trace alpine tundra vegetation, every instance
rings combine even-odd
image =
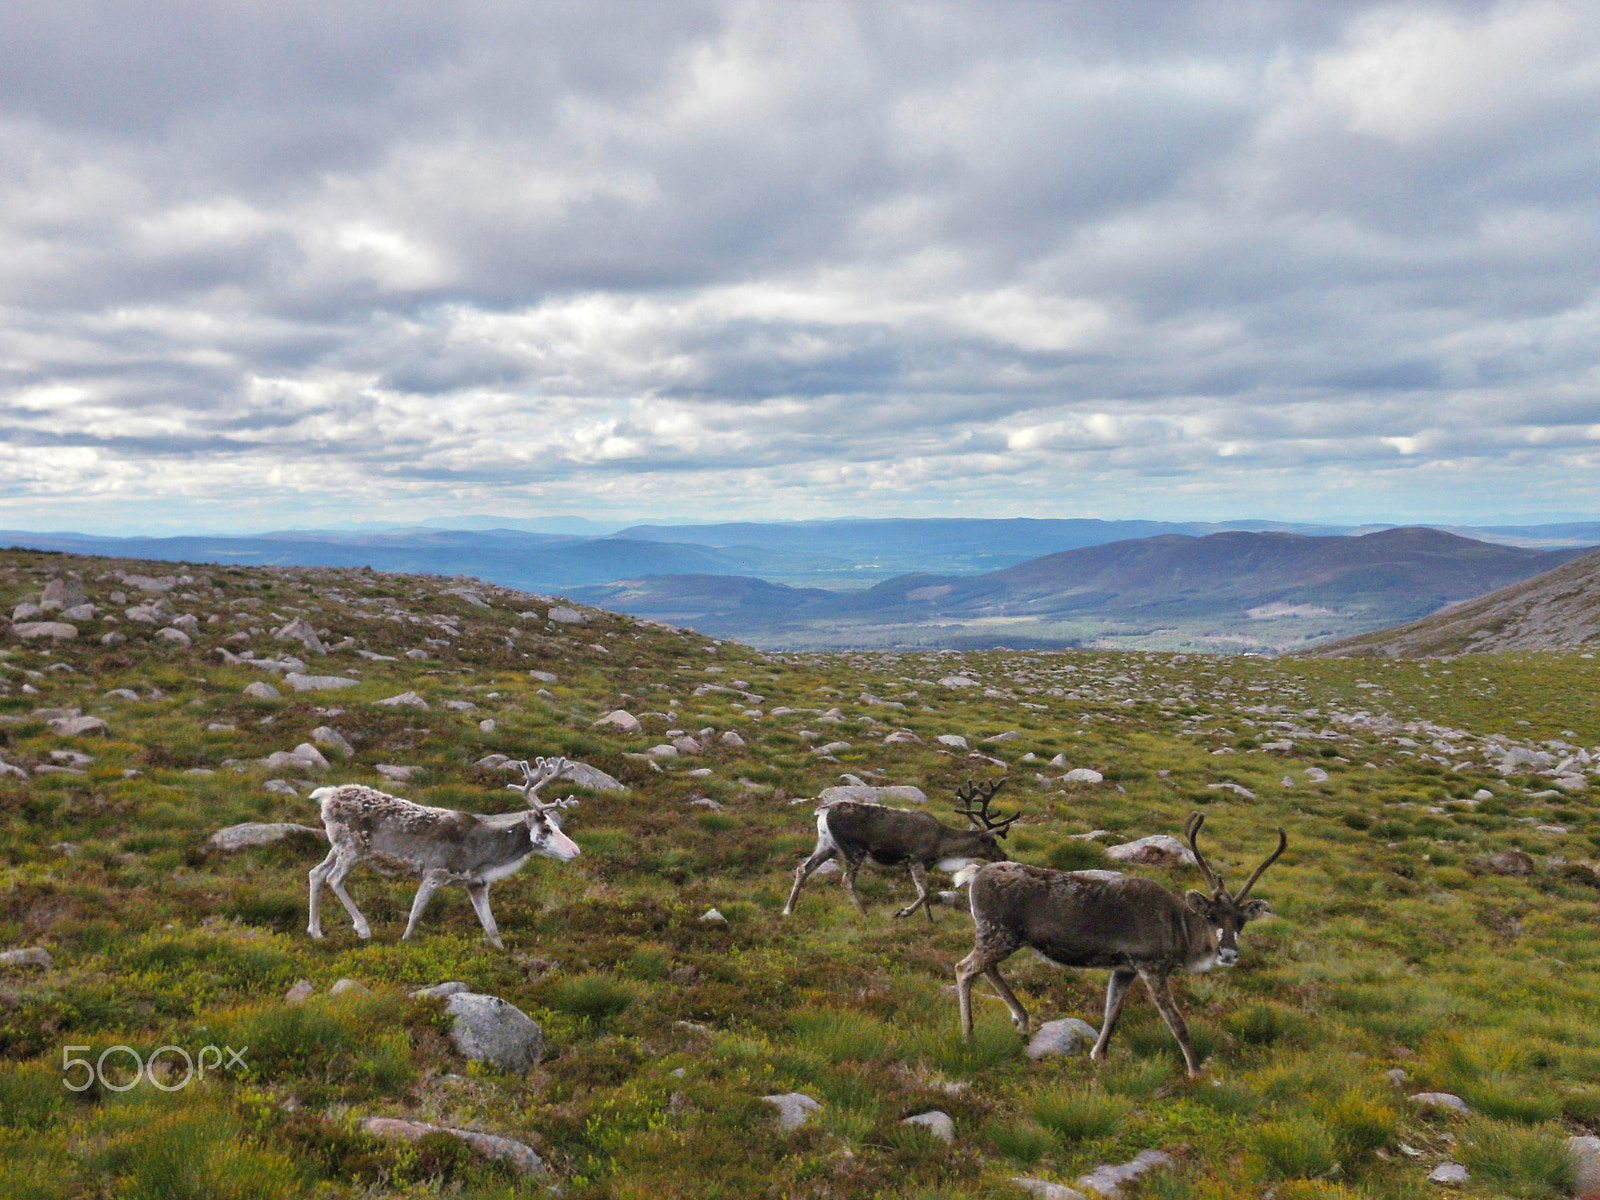
[[[0,718],[0,1196],[15,1197],[547,1196],[598,1197],[1016,1197],[1077,1192],[1207,1200],[1411,1197],[1454,1186],[1465,1196],[1563,1197],[1594,1185],[1584,1152],[1600,1129],[1599,664],[1590,649],[1423,659],[1210,657],[1141,652],[773,653],[474,580],[335,569],[238,568],[0,552]],[[956,1020],[955,967],[974,943],[963,894],[939,922],[861,920],[835,874],[813,874],[805,906],[781,916],[796,862],[814,847],[816,797],[842,781],[937,811],[970,779],[1001,780],[1014,813],[1006,854],[1024,867],[1122,872],[1177,894],[1210,885],[1180,840],[1190,813],[1206,815],[1205,862],[1216,878],[1245,879],[1281,826],[1288,844],[1265,880],[1273,911],[1252,922],[1231,970],[1171,977],[1201,1074],[1195,1079],[1154,1006],[1130,1001],[1103,1062],[1090,1062],[1085,1039],[1028,1042],[980,982],[968,1041]],[[311,792],[353,784],[434,809],[505,815],[505,791],[537,757],[569,759],[561,787],[580,799],[561,826],[583,854],[565,863],[535,854],[495,885],[501,951],[490,948],[463,888],[435,893],[424,937],[361,939],[343,920],[307,939],[307,873],[330,852]],[[1039,1023],[1100,1022],[1105,977],[1016,954],[1006,980]],[[361,878],[362,907],[375,926],[400,927],[412,911],[415,879]],[[898,907],[904,875],[875,871],[857,885],[870,908]]]

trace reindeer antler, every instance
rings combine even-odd
[[[977,826],[998,836],[1004,836],[1012,824],[1020,817],[1020,813],[998,821],[992,820],[989,811],[990,801],[1006,781],[1002,779],[978,785],[970,779],[964,789],[958,789],[956,798],[966,806],[955,810],[966,816]],[[979,807],[972,807],[975,801]]]
[[[1204,815],[1198,811],[1194,811],[1186,821],[1185,830],[1187,842],[1197,864],[1214,896],[1225,894],[1226,890],[1221,880],[1212,869],[1199,849],[1197,843],[1197,836],[1205,821]]]
[[[540,758],[535,759],[536,766],[530,766],[529,760],[522,760],[516,764],[523,770],[525,782],[507,784],[508,788],[522,792],[530,807],[540,811],[569,807],[576,804],[577,800],[570,797],[566,801],[544,802],[537,797],[538,790],[557,777],[571,764],[562,757]]]
[[[1287,846],[1287,837],[1281,826],[1277,831],[1279,839],[1279,843],[1275,851],[1270,854],[1256,869],[1236,895],[1235,899],[1242,902],[1265,870],[1283,854]]]

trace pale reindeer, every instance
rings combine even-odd
[[[320,788],[310,794],[318,803],[332,849],[325,860],[310,871],[309,935],[322,938],[319,906],[321,887],[326,882],[349,913],[359,938],[370,938],[370,928],[344,887],[344,880],[356,863],[365,860],[382,874],[421,876],[402,941],[410,938],[433,892],[446,883],[463,882],[473,907],[493,945],[504,949],[489,904],[489,884],[516,872],[534,853],[569,862],[580,854],[579,846],[560,830],[557,812],[578,803],[574,797],[547,803],[539,800],[536,792],[570,764],[558,757],[519,763],[526,781],[506,786],[525,795],[529,809],[485,816],[416,804],[359,783]]]
[[[1199,1066],[1184,1019],[1171,994],[1168,976],[1177,969],[1195,972],[1238,962],[1237,938],[1246,922],[1271,911],[1266,901],[1245,899],[1261,875],[1285,850],[1288,838],[1280,827],[1278,848],[1258,866],[1237,894],[1230,893],[1199,851],[1196,839],[1205,818],[1196,811],[1184,827],[1190,848],[1212,894],[1192,890],[1181,898],[1151,880],[1135,877],[1109,879],[1006,862],[970,868],[956,875],[956,885],[970,884],[969,901],[976,929],[975,949],[956,966],[956,980],[963,1038],[972,1036],[971,989],[976,976],[986,975],[1008,1007],[1020,1032],[1028,1033],[1029,1016],[998,972],[997,964],[1025,945],[1059,966],[1110,969],[1103,1024],[1090,1057],[1103,1060],[1128,989],[1137,975],[1181,1047],[1190,1077],[1198,1075]]]
[[[919,894],[916,900],[893,915],[906,918],[921,907],[932,922],[931,898],[926,883],[926,871],[935,868],[952,874],[974,863],[1008,861],[1008,857],[997,839],[1005,837],[1017,815],[993,821],[987,807],[1004,780],[978,787],[972,781],[956,797],[965,806],[956,810],[969,818],[972,828],[961,830],[944,826],[928,813],[852,801],[838,801],[817,810],[818,842],[812,854],[797,867],[792,889],[782,915],[791,915],[804,881],[825,862],[836,857],[841,860],[844,889],[859,912],[865,915],[865,908],[855,888],[855,874],[868,859],[883,867],[907,866]]]

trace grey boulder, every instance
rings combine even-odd
[[[454,1018],[450,1038],[458,1052],[471,1061],[483,1062],[508,1073],[525,1074],[539,1064],[543,1057],[544,1041],[541,1028],[517,1007],[498,997],[479,993],[459,992],[446,998],[446,1011]]]

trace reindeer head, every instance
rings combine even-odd
[[[1237,893],[1230,893],[1219,876],[1211,868],[1198,848],[1197,835],[1204,823],[1204,815],[1195,811],[1185,824],[1186,837],[1197,864],[1211,889],[1211,895],[1195,890],[1189,891],[1186,896],[1188,907],[1207,921],[1216,935],[1216,961],[1229,967],[1238,960],[1237,937],[1247,922],[1270,912],[1270,905],[1264,900],[1247,900],[1249,892],[1264,872],[1286,850],[1287,838],[1282,828],[1278,828],[1279,843],[1275,851],[1260,864]]]
[[[997,841],[1007,836],[1010,826],[1019,818],[1020,813],[998,820],[993,819],[989,811],[989,803],[1004,783],[1005,779],[979,785],[970,779],[965,788],[957,790],[957,798],[963,806],[956,809],[958,813],[967,816],[973,829],[983,835],[983,840],[993,851],[995,861],[1008,861],[1008,856]]]
[[[536,766],[531,766],[526,759],[518,763],[525,776],[523,784],[507,784],[508,788],[523,793],[530,807],[527,823],[531,845],[535,852],[569,862],[579,854],[579,846],[561,831],[558,813],[562,810],[576,806],[579,800],[570,795],[566,799],[548,802],[541,801],[537,795],[538,790],[552,779],[558,777],[570,764],[563,757],[536,758]]]

